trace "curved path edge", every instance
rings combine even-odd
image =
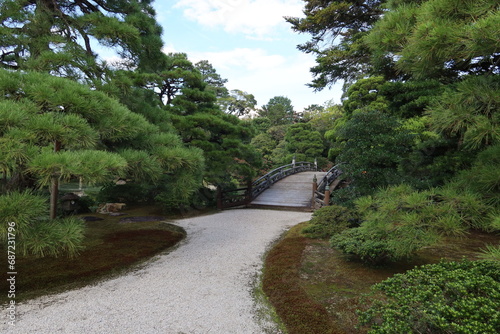
[[[312,213],[253,209],[238,209],[223,211],[215,214],[169,222],[183,227],[187,231],[188,237],[174,250],[158,256],[140,269],[91,286],[29,301],[17,306],[16,327],[9,326],[4,315],[0,331],[6,333],[146,333],[150,334],[225,333],[257,334],[277,331],[273,323],[267,322],[257,315],[259,306],[252,296],[255,280],[261,272],[264,254],[268,248],[284,231],[297,224],[310,219]]]

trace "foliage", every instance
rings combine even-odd
[[[48,220],[47,209],[48,205],[46,199],[42,196],[26,191],[24,192],[11,192],[4,195],[0,195],[0,216],[4,219],[0,231],[0,238],[6,246],[7,242],[9,228],[13,228],[12,233],[16,235],[16,244],[20,254],[25,255],[31,254],[38,257],[49,256],[57,256],[63,254],[74,256],[81,250],[82,246],[84,226],[82,221],[74,218],[69,218],[53,220]],[[14,227],[8,224],[14,222]]]
[[[343,124],[339,126],[335,132],[338,141],[343,141],[342,151],[336,158],[337,163],[348,162],[342,168],[344,177],[352,181],[352,185],[360,195],[373,193],[376,189],[389,185],[399,184],[402,180],[402,176],[398,172],[398,166],[411,147],[412,139],[408,131],[401,126],[401,122],[395,117],[376,111],[370,111],[358,110]]]
[[[130,204],[134,203],[134,204],[143,202],[151,198],[150,192],[152,191],[151,186],[148,187],[147,184],[141,183],[132,183],[120,184],[118,185],[112,182],[110,183],[104,184],[97,195],[97,200],[99,203],[120,202]]]
[[[336,205],[332,205],[330,206],[326,206],[314,211],[308,226],[301,231],[307,236],[313,238],[329,239],[334,235],[339,233],[349,228],[355,227],[360,223],[359,216],[356,212],[348,208]]]
[[[224,112],[238,116],[243,116],[248,115],[251,111],[255,109],[257,102],[252,94],[239,90],[235,89],[230,91],[225,97],[218,99],[217,103]]]
[[[350,85],[346,93],[346,98],[343,102],[345,112],[350,115],[356,110],[364,108],[371,110],[386,111],[389,101],[384,96],[378,93],[381,87],[385,82],[384,77],[368,77],[370,78],[361,79]]]
[[[455,0],[428,0],[426,1],[392,1],[388,3],[389,10],[375,26],[366,39],[374,54],[384,57],[391,55],[396,56],[398,67],[406,73],[411,73],[415,78],[422,79],[436,78],[442,80],[451,78],[456,79],[465,74],[474,74],[498,73],[499,41],[495,38],[500,32],[498,4],[496,0],[475,1]]]
[[[352,1],[323,1],[307,0],[303,11],[305,18],[287,17],[287,21],[292,24],[292,29],[299,33],[311,33],[311,40],[298,46],[301,51],[315,54],[317,65],[310,69],[315,77],[309,86],[319,90],[329,86],[339,80],[350,82],[367,74],[371,68],[370,63],[371,55],[362,38],[383,12],[381,5],[384,1],[375,0],[366,2]]]
[[[308,123],[324,137],[325,133],[333,127],[336,120],[343,116],[343,109],[342,105],[335,104],[326,102],[324,106],[319,106],[315,109],[304,110],[303,120]]]
[[[451,182],[450,186],[460,191],[466,190],[475,192],[485,200],[487,204],[491,205],[494,207],[499,207],[500,203],[500,145],[496,145],[490,147],[479,153],[473,165],[470,169],[464,170],[457,174],[455,178]]]
[[[154,12],[150,1],[104,1],[89,3],[84,1],[70,2],[59,1],[51,2],[30,2],[15,0],[7,0],[1,2],[0,11],[2,50],[0,64],[3,68],[40,71],[75,79],[100,80],[110,66],[97,56],[96,49],[100,48],[114,51],[123,61],[116,66],[135,66],[145,70],[161,57],[161,29],[154,19]]]
[[[500,245],[495,246],[491,245],[486,245],[486,246],[482,253],[479,257],[482,259],[486,260],[495,261],[499,263],[500,263]]]
[[[496,333],[500,327],[499,305],[500,295],[500,267],[498,262],[478,261],[447,262],[443,261],[437,264],[431,264],[418,267],[403,274],[398,274],[374,286],[373,290],[382,292],[385,298],[376,301],[369,310],[360,313],[360,322],[370,327],[369,333]]]
[[[195,68],[200,72],[202,76],[202,80],[207,84],[207,90],[210,91],[219,99],[227,97],[229,94],[227,89],[224,85],[228,80],[223,78],[217,73],[215,68],[206,60],[202,60],[195,64]]]
[[[498,130],[500,126],[500,117],[498,111],[500,107],[500,76],[474,76],[468,77],[456,85],[456,90],[452,87],[447,89],[440,99],[437,99],[429,108],[430,121],[434,129],[453,137],[457,136],[460,144],[464,149],[471,150],[481,149],[500,142],[500,134]]]
[[[360,214],[362,221],[360,226],[343,232],[331,238],[332,246],[340,249],[346,253],[354,255],[366,262],[373,263],[378,263],[386,261],[395,261],[409,257],[422,247],[433,244],[439,240],[439,235],[465,235],[468,229],[490,229],[491,222],[486,219],[490,211],[489,207],[483,203],[479,197],[473,193],[459,192],[449,188],[433,189],[425,191],[415,191],[409,186],[405,184],[379,191],[372,196],[361,197],[355,201],[356,209]]]
[[[272,125],[291,124],[294,118],[295,113],[294,108],[289,98],[282,96],[276,96],[271,98],[267,104],[263,106],[259,113],[259,117],[265,117],[269,119]]]
[[[393,115],[406,119],[416,118],[422,116],[427,108],[435,99],[441,95],[445,86],[436,80],[425,79],[421,81],[413,80],[408,80],[403,82],[397,81],[385,81],[382,85],[378,87],[378,93],[384,97],[387,104],[387,111]]]
[[[311,124],[307,123],[298,123],[292,125],[287,128],[285,137],[284,139],[286,143],[285,148],[292,155],[296,155],[297,161],[314,161],[314,159],[321,157],[324,150],[323,139],[320,133],[312,128]]]
[[[51,256],[57,256],[64,254],[71,256],[77,255],[82,249],[82,242],[84,238],[84,231],[85,227],[83,221],[77,218],[71,217],[59,219],[43,220],[38,223],[31,226],[25,238],[20,245],[22,255],[32,254],[40,257]]]

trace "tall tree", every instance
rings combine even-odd
[[[120,57],[121,66],[147,69],[154,65],[161,57],[161,28],[154,19],[154,11],[149,0],[145,1],[55,1],[47,0],[37,1],[5,0],[0,3],[0,40],[2,41],[0,51],[0,66],[12,69],[28,69],[47,72],[60,76],[89,80],[101,80],[108,66],[107,62],[98,56],[97,47],[108,48]]]
[[[305,18],[287,17],[286,20],[292,25],[292,29],[299,33],[307,33],[312,36],[310,41],[298,46],[298,50],[316,55],[317,65],[310,69],[315,79],[308,85],[316,90],[320,90],[331,85],[340,80],[351,82],[365,75],[371,71],[371,52],[363,41],[363,38],[383,13],[382,5],[386,0],[305,0],[305,7],[303,11]],[[389,66],[378,66],[384,69],[389,75],[394,76]]]
[[[238,116],[242,116],[247,115],[254,110],[257,103],[253,94],[248,93],[237,89],[231,90],[227,96],[222,98],[218,99],[217,103],[224,112],[231,114]]]
[[[418,79],[424,79],[435,78],[445,82],[459,79],[465,74],[477,75],[484,74],[500,74],[500,41],[497,37],[500,33],[500,13],[498,9],[498,1],[494,0],[477,1],[455,0],[434,0],[416,1],[394,1],[388,2],[389,10],[375,26],[367,38],[367,42],[375,54],[381,57],[391,57],[396,60],[398,68]]]
[[[206,89],[214,93],[218,99],[226,97],[229,95],[227,88],[223,85],[229,80],[223,78],[219,75],[214,67],[206,60],[202,60],[195,64],[195,68],[200,72],[202,76],[202,80],[208,85]]]
[[[295,114],[294,108],[291,101],[288,97],[280,96],[276,96],[271,98],[267,104],[263,106],[259,112],[259,116],[266,117],[270,120],[272,125],[290,124],[293,122]]]

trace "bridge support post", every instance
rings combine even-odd
[[[325,190],[324,204],[325,206],[329,206],[330,198],[330,189],[329,185],[326,185]]]
[[[217,193],[216,197],[217,203],[217,207],[220,211],[221,210],[223,209],[222,198],[222,190],[220,186],[217,186]]]
[[[311,205],[311,209],[315,210],[315,204],[316,192],[318,187],[316,173],[313,178],[312,185],[312,194]]]
[[[246,205],[248,205],[252,202],[253,198],[253,197],[252,181],[248,180],[247,183],[247,188],[246,201]]]

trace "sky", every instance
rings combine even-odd
[[[226,86],[229,90],[238,89],[254,95],[257,101],[257,108],[267,104],[274,96],[287,96],[297,112],[312,104],[322,105],[329,100],[340,104],[341,85],[316,93],[305,85],[313,80],[309,69],[315,65],[314,56],[299,51],[296,46],[309,40],[310,35],[299,34],[292,31],[291,25],[284,20],[283,16],[302,17],[303,0],[155,0],[154,5],[157,12],[157,20],[163,29],[164,52],[185,52],[193,63],[206,59],[216,70],[221,77],[228,80]]]

